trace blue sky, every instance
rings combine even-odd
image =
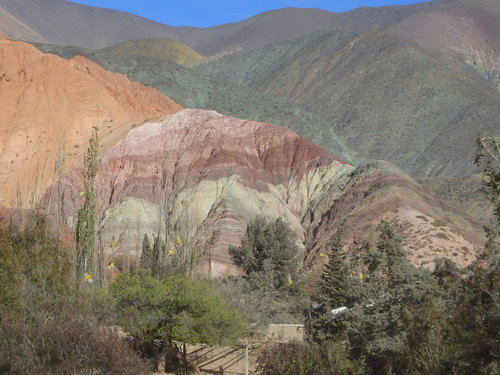
[[[412,4],[422,2],[418,0],[70,0],[74,2],[105,8],[122,10],[132,13],[170,25],[177,26],[191,26],[206,27],[231,22],[237,22],[254,15],[265,11],[287,7],[320,8],[336,12],[341,12],[363,6],[376,6],[406,4]]]

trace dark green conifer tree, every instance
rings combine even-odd
[[[163,269],[162,264],[162,254],[165,250],[165,247],[163,243],[158,236],[153,235],[154,239],[152,251],[151,264],[151,268],[153,276],[158,277],[164,276],[162,274]]]
[[[259,217],[248,223],[241,247],[230,247],[229,251],[233,258],[236,264],[240,266],[244,270],[248,277],[249,282],[272,278],[272,282],[273,288],[277,290],[289,286],[291,281],[296,280],[296,273],[297,263],[295,259],[298,249],[295,243],[294,235],[286,223],[280,218],[270,223],[264,218]],[[260,285],[255,285],[255,287],[260,287]]]
[[[147,269],[151,269],[153,264],[152,265],[153,255],[153,250],[150,243],[149,238],[146,233],[143,239],[142,246],[142,250],[140,260],[140,266],[143,268]]]
[[[310,313],[310,334],[314,342],[320,343],[339,340],[346,328],[342,314],[338,315],[333,315],[332,310],[345,307],[352,308],[358,302],[361,290],[360,282],[351,276],[349,270],[348,266],[342,253],[342,233],[340,230],[335,234],[328,253],[329,258],[328,262],[325,266],[320,280],[318,286],[318,303],[313,303]]]
[[[329,259],[323,271],[319,284],[319,302],[330,308],[336,308],[344,306],[352,307],[358,297],[352,291],[353,281],[350,275],[348,267],[345,261],[345,257],[342,253],[342,235],[339,231],[335,236],[330,246]]]
[[[298,322],[303,321],[303,316],[307,306],[307,299],[303,282],[297,275],[297,262],[296,255],[298,251],[294,234],[285,222],[280,218],[270,222],[265,218],[257,217],[248,224],[240,247],[230,247],[229,251],[237,265],[241,267],[245,273],[244,281],[250,291],[249,299],[252,295],[260,301],[255,307],[255,313],[262,317],[262,321],[270,322],[289,321]]]

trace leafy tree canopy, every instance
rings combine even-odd
[[[242,332],[244,328],[244,324],[240,314],[235,310],[228,307],[225,301],[211,290],[210,283],[203,281],[192,280],[179,276],[172,276],[162,280],[155,278],[147,270],[138,270],[137,272],[122,274],[111,287],[111,291],[116,301],[119,324],[128,332],[146,342],[153,342],[154,340],[179,341],[187,343],[224,344],[234,341]]]

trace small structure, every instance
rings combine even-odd
[[[335,317],[339,315],[345,311],[349,309],[345,306],[331,310],[332,315]]]

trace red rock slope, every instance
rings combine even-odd
[[[93,126],[101,127],[101,146],[105,148],[115,143],[135,124],[140,124],[147,120],[179,111],[181,107],[154,89],[130,81],[124,76],[105,71],[99,66],[83,57],[66,60],[54,55],[44,54],[29,44],[11,41],[2,36],[0,45],[0,206],[32,208],[45,191],[64,170],[82,161],[87,148],[88,140]]]
[[[146,124],[130,131],[127,136],[102,155],[97,181],[100,212],[100,242],[109,257],[131,256],[136,261],[140,255],[141,243],[146,233],[152,242],[153,233],[166,236],[173,256],[181,256],[182,252],[176,240],[181,235],[185,246],[202,253],[202,268],[213,276],[237,272],[227,251],[229,245],[239,245],[246,223],[258,214],[272,218],[282,217],[296,233],[305,267],[313,267],[325,259],[319,254],[339,226],[344,222],[350,226],[346,250],[355,255],[372,245],[377,224],[383,219],[429,232],[437,221],[445,229],[450,240],[449,249],[468,247],[468,252],[464,258],[461,251],[457,260],[466,263],[473,259],[476,245],[480,243],[477,226],[457,210],[422,189],[408,176],[386,162],[356,168],[336,159],[287,128],[222,116],[213,111],[184,110],[159,122]],[[83,200],[79,193],[83,185],[81,168],[75,168],[46,194],[45,206],[64,223],[71,224]],[[422,248],[414,258],[416,264],[432,266],[433,256],[453,256],[431,251],[444,234],[426,233],[420,237],[429,237],[429,249]],[[429,224],[424,228],[418,227],[421,220]]]

